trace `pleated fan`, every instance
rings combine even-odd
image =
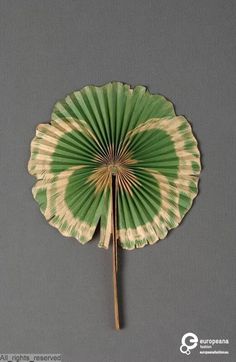
[[[111,237],[113,241],[113,268],[115,323],[117,330],[119,326],[116,273],[118,269],[117,262],[117,242],[121,248],[130,250],[152,244],[166,236],[169,230],[178,226],[185,214],[189,210],[198,191],[198,181],[201,167],[199,150],[190,125],[184,116],[176,116],[173,104],[161,95],[151,95],[143,85],[132,88],[128,85],[117,82],[112,82],[100,87],[88,86],[72,93],[56,104],[53,110],[50,123],[37,125],[36,135],[31,144],[31,155],[28,167],[30,173],[38,180],[33,188],[33,195],[46,219],[64,235],[74,237],[84,244],[91,240],[99,222],[100,224],[100,247],[108,248]]]

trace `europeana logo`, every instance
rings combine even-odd
[[[190,355],[192,349],[196,348],[198,343],[198,337],[193,333],[189,332],[189,333],[184,334],[184,336],[182,337],[180,349],[181,353],[185,354]]]

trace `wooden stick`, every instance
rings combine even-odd
[[[117,251],[117,232],[116,234],[117,226],[117,179],[116,175],[112,175],[112,196],[111,194],[112,200],[112,240],[113,244],[112,251],[112,260],[113,278],[113,282],[114,304],[114,313],[115,325],[115,329],[118,330],[120,329],[119,312],[118,298],[117,277],[118,266]]]

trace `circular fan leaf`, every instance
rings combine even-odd
[[[160,95],[152,95],[142,86],[132,87],[118,82],[113,82],[100,87],[88,86],[79,91],[73,92],[55,105],[50,123],[37,125],[36,135],[31,144],[31,156],[28,167],[30,173],[38,179],[33,189],[33,195],[46,219],[64,235],[74,237],[84,244],[91,240],[99,221],[101,229],[99,246],[108,248],[112,224],[112,174],[117,177],[117,234],[121,248],[130,249],[154,243],[167,235],[168,230],[177,226],[191,206],[194,198],[197,194],[197,186],[201,167],[199,150],[188,121],[183,116],[176,116],[172,103]]]

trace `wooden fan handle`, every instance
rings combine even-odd
[[[113,282],[114,304],[114,313],[115,325],[115,329],[118,330],[120,329],[119,313],[118,296],[117,277],[118,267],[117,246],[117,191],[117,179],[116,175],[112,175],[112,196],[111,194],[112,200],[112,244],[113,242],[112,249],[112,260],[113,278]]]

